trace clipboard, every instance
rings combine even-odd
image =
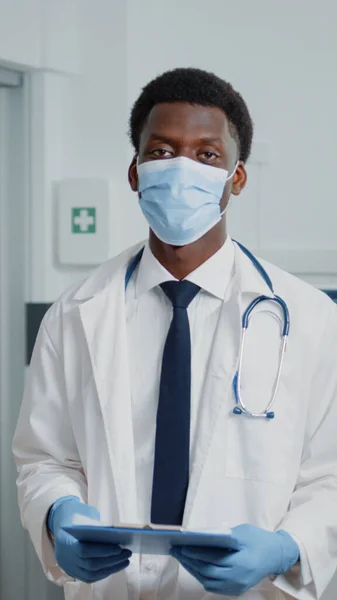
[[[108,544],[116,544],[128,549],[135,553],[158,555],[168,555],[172,546],[200,546],[226,549],[230,551],[234,551],[239,549],[239,545],[231,536],[231,531],[229,530],[225,533],[217,533],[213,531],[194,531],[181,528],[168,526],[148,525],[141,526],[124,524],[116,526],[88,525],[81,524],[74,524],[63,529],[81,542]]]

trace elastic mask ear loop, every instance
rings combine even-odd
[[[137,177],[138,175],[138,168],[140,163],[139,160],[139,154],[137,154],[136,157],[136,163]],[[141,197],[141,192],[138,191],[138,199],[140,200],[142,196]]]
[[[239,162],[238,160],[231,175],[226,179],[225,185],[226,187],[227,182],[231,180],[234,176],[236,172]],[[220,213],[220,217],[223,217],[226,213],[230,204],[230,197],[228,201],[228,202],[224,210]]]

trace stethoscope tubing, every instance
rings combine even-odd
[[[244,415],[255,418],[263,418],[271,420],[276,416],[272,409],[274,405],[279,388],[280,381],[290,328],[290,317],[288,308],[286,302],[279,296],[275,294],[272,282],[267,272],[255,256],[245,247],[240,243],[235,240],[233,240],[248,258],[259,273],[269,288],[272,296],[262,295],[257,297],[251,302],[242,315],[242,330],[239,354],[238,367],[233,380],[233,391],[236,405],[233,410],[234,415]],[[281,309],[283,317],[283,323],[281,336],[282,340],[280,354],[279,364],[273,388],[271,400],[262,412],[254,412],[249,410],[241,395],[241,378],[244,350],[248,326],[254,310],[260,303],[266,301],[276,303]],[[129,282],[143,255],[144,248],[141,248],[135,256],[131,260],[128,266],[125,277],[125,290]]]

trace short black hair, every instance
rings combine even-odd
[[[149,115],[154,106],[161,103],[185,102],[195,105],[208,106],[220,108],[226,114],[231,128],[231,132],[238,145],[239,159],[246,162],[250,154],[253,135],[253,123],[246,105],[241,95],[227,82],[210,72],[195,68],[179,68],[166,72],[149,82],[144,88],[133,106],[129,123],[129,135],[136,152],[139,152],[140,137]]]

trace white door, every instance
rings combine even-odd
[[[28,240],[26,234],[29,230],[29,158],[28,145],[29,128],[25,122],[25,116],[30,108],[24,105],[29,101],[28,95],[25,91],[25,80],[21,74],[0,68],[0,600],[55,600],[63,597],[62,592],[47,581],[36,558],[30,541],[20,522],[15,482],[16,478],[16,471],[11,451],[11,444],[23,392],[26,360],[25,311],[25,284],[29,279],[29,265],[26,261]]]

